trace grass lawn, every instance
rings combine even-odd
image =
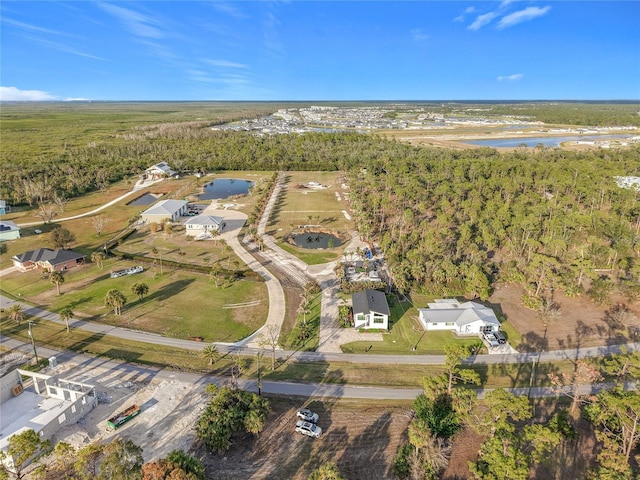
[[[480,338],[470,338],[456,337],[451,331],[441,331],[425,332],[418,321],[418,311],[408,302],[399,302],[394,298],[390,302],[391,316],[390,331],[384,334],[382,342],[356,341],[341,346],[344,353],[362,353],[366,350],[375,354],[444,354],[444,346],[449,343],[458,343],[479,348],[478,353],[486,353]]]
[[[58,296],[53,285],[38,272],[16,273],[3,277],[2,289],[10,294],[55,312],[69,306],[79,318],[156,333],[178,338],[202,337],[206,341],[232,342],[242,339],[255,331],[263,324],[268,312],[268,299],[266,287],[262,282],[238,281],[227,287],[216,287],[207,275],[164,268],[164,275],[154,274],[153,269],[147,269],[141,274],[111,279],[108,271],[132,267],[133,263],[109,259],[101,271],[94,264],[70,270],[65,274],[65,282],[61,287],[62,295]],[[114,316],[104,304],[105,295],[111,289],[118,289],[128,298],[122,316]],[[146,283],[149,287],[149,295],[140,301],[131,291],[133,283]]]
[[[348,239],[350,231],[354,229],[355,223],[344,216],[341,210],[348,210],[347,199],[349,189],[342,189],[341,172],[287,172],[286,187],[282,192],[275,205],[266,229],[268,234],[273,235],[280,244],[284,243],[287,236],[295,229],[303,225],[320,225],[325,229],[337,231]],[[313,260],[313,263],[323,263],[339,257],[342,253],[343,247],[325,250],[332,253],[331,258],[323,261]],[[328,187],[315,189],[303,187],[310,182],[316,182]],[[309,254],[319,253],[304,249],[293,247],[290,251],[296,255],[300,255],[301,251],[307,250]]]

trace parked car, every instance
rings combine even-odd
[[[319,415],[310,410],[305,408],[302,408],[297,411],[297,416],[306,422],[317,423],[318,419],[319,419]]]
[[[322,433],[322,429],[315,424],[302,420],[298,420],[296,424],[295,431],[302,434],[315,438],[318,438]]]
[[[505,336],[502,332],[498,331],[497,331],[493,333],[493,334],[497,340],[500,344],[506,344],[507,340]]]
[[[483,339],[487,342],[489,346],[496,347],[494,346],[499,346],[499,342],[493,333],[484,333],[483,335]]]

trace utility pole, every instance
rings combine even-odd
[[[29,321],[28,324],[28,333],[31,339],[32,344],[34,352],[36,363],[36,364],[39,363],[39,359],[36,348],[35,341],[32,331],[32,329],[33,321]]]
[[[260,359],[261,353],[259,350],[257,353],[257,381],[258,395],[261,396],[261,382],[260,363]]]

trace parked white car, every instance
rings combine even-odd
[[[322,433],[322,429],[318,426],[312,423],[302,420],[298,420],[296,424],[295,431],[302,434],[315,438],[318,438]]]
[[[316,424],[319,418],[319,415],[310,410],[305,408],[302,408],[297,411],[297,416],[303,420],[307,422],[313,423]]]

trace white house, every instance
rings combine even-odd
[[[8,221],[0,221],[0,241],[12,240],[20,238],[20,227],[12,221]]]
[[[175,221],[187,212],[187,208],[188,202],[183,200],[164,200],[157,203],[142,213],[140,218],[147,223],[162,223],[168,221]]]
[[[188,219],[185,223],[186,230],[185,233],[188,236],[192,236],[196,237],[202,235],[204,236],[213,232],[221,232],[226,225],[222,217],[206,215],[198,215]]]
[[[352,302],[354,325],[356,329],[383,329],[388,330],[390,311],[384,292],[368,289],[361,292],[352,293]]]
[[[0,448],[6,455],[10,437],[32,428],[43,440],[51,439],[56,433],[67,425],[73,425],[98,405],[94,386],[49,375],[17,369],[0,378],[0,398],[2,414],[2,429],[0,433]],[[8,456],[1,461],[7,469],[14,472],[13,458]]]
[[[144,174],[144,178],[151,180],[159,179],[172,176],[176,173],[169,167],[169,165],[165,162],[161,162],[146,169]]]
[[[437,330],[451,330],[461,335],[476,335],[482,332],[493,332],[499,330],[500,324],[493,310],[475,302],[468,302],[460,303],[455,299],[438,299],[433,303],[429,303],[427,309],[419,309],[419,318],[426,331]]]

